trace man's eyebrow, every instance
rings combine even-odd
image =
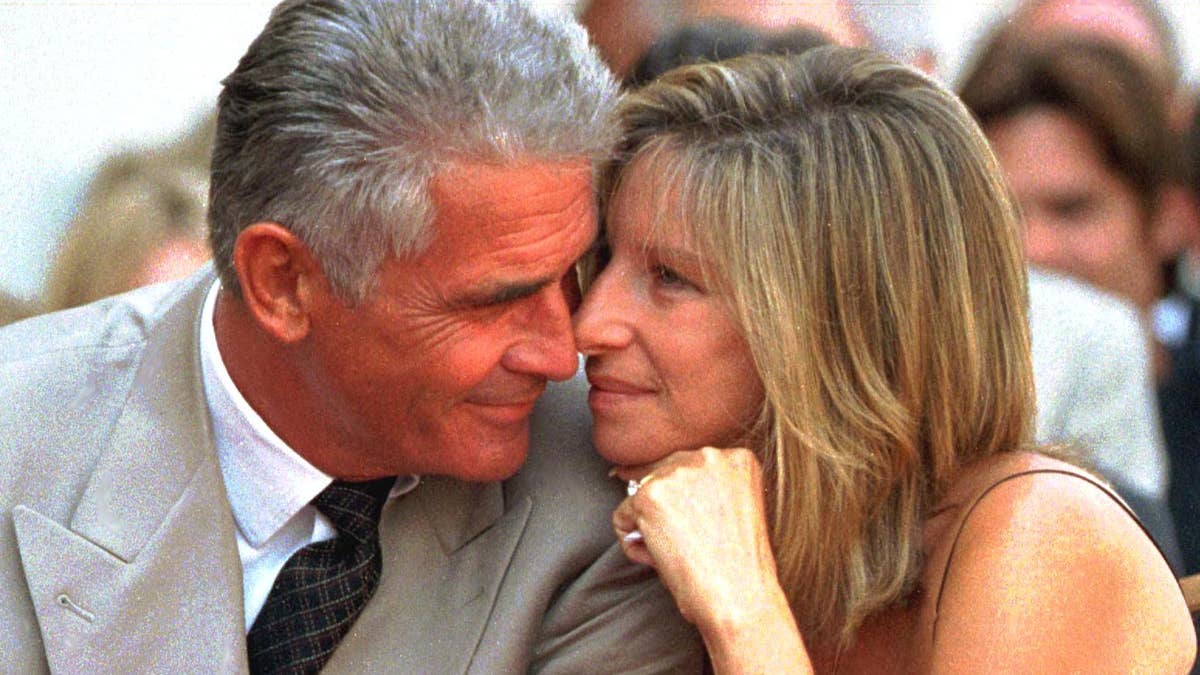
[[[558,281],[558,278],[548,278],[534,281],[508,284],[497,284],[492,287],[481,290],[476,296],[479,301],[488,304],[500,304],[517,300],[534,295],[547,286]]]

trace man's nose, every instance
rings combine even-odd
[[[552,380],[565,380],[571,378],[578,369],[578,358],[571,323],[571,309],[574,301],[562,286],[553,284],[541,290],[536,294],[525,318],[525,336],[507,351],[503,360],[504,367],[513,372],[528,374]]]

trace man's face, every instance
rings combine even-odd
[[[588,162],[503,165],[460,164],[438,175],[429,186],[436,211],[431,245],[417,257],[387,259],[380,268],[377,290],[354,308],[335,301],[312,325],[308,383],[362,465],[348,468],[343,474],[374,475],[409,473],[453,476],[467,480],[488,481],[509,477],[524,462],[528,447],[528,418],[547,381],[569,379],[578,368],[570,315],[577,300],[573,263],[589,248],[597,229]]]
[[[1028,259],[1034,264],[1067,273],[1147,308],[1160,293],[1156,259],[1147,234],[1147,216],[1131,183],[1108,165],[1103,149],[1088,128],[1064,111],[1044,106],[1029,109],[989,124],[985,130],[1026,218],[1025,248]]]

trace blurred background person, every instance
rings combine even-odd
[[[1170,19],[1156,0],[1020,0],[1006,21],[1008,29],[1033,41],[1043,38],[1068,35],[1100,40],[1114,44],[1142,63],[1165,90],[1169,100],[1171,127],[1182,130],[1188,124],[1187,113],[1191,106],[1183,76],[1182,54],[1178,33]]]
[[[813,0],[804,3],[776,2],[769,0],[590,0],[581,10],[580,19],[603,58],[620,79],[629,81],[637,64],[656,42],[679,29],[697,22],[723,19],[754,29],[780,32],[801,26],[814,29],[827,36],[834,43],[852,46],[870,45],[870,37],[866,28],[857,18],[850,0]]]
[[[832,39],[817,28],[801,24],[782,30],[769,30],[744,24],[735,20],[719,17],[697,20],[679,27],[657,39],[634,66],[627,83],[634,87],[648,83],[667,71],[679,66],[705,62],[712,62],[751,53],[784,54],[798,54],[814,47],[832,44]]]
[[[1180,276],[1185,295],[1193,299],[1186,302],[1186,317],[1180,339],[1170,346],[1173,367],[1160,386],[1160,400],[1163,414],[1164,432],[1171,459],[1170,506],[1179,530],[1179,541],[1186,571],[1190,573],[1200,572],[1200,515],[1200,327],[1194,299],[1200,297],[1200,287],[1195,276]],[[1200,107],[1194,113],[1188,146],[1189,159],[1193,168],[1192,190],[1200,199]]]
[[[1117,47],[1142,64],[1166,97],[1167,121],[1174,148],[1183,147],[1196,100],[1185,80],[1180,34],[1158,0],[1021,0],[1012,14],[1006,29],[1032,42],[1059,35],[1079,36],[1104,41]],[[1199,297],[1186,289],[1200,285],[1200,267],[1195,262],[1200,241],[1200,200],[1191,189],[1191,168],[1178,152],[1163,157],[1169,175],[1159,191],[1156,213],[1156,238],[1166,260],[1163,270],[1167,299],[1156,304],[1153,310],[1153,327],[1157,341],[1169,346],[1184,339],[1188,318]]]
[[[1165,292],[1161,268],[1176,252],[1162,243],[1156,217],[1160,192],[1170,177],[1170,157],[1174,149],[1167,123],[1166,92],[1141,64],[1109,43],[1072,37],[1033,43],[1021,37],[1004,35],[992,43],[962,85],[959,94],[980,120],[1025,214],[1026,254],[1032,263],[1069,274],[1133,302],[1149,323],[1152,308]]]
[[[1154,373],[1161,379],[1170,367],[1166,353],[1149,331],[1153,309],[1164,293],[1163,268],[1179,251],[1159,236],[1165,222],[1157,218],[1161,189],[1171,178],[1173,145],[1168,125],[1166,91],[1141,62],[1111,42],[1071,36],[1035,40],[1004,29],[992,38],[961,85],[960,96],[980,120],[1024,214],[1026,255],[1032,264],[1072,276],[1127,301],[1136,309],[1142,329],[1133,333],[1109,329],[1130,341],[1122,350],[1133,355],[1149,351]],[[1168,530],[1191,525],[1171,520],[1166,504],[1170,467],[1157,414],[1150,413],[1150,437],[1138,444],[1129,437],[1130,410],[1088,407],[1082,409],[1098,430],[1108,429],[1119,444],[1099,443],[1076,428],[1062,429],[1064,441],[1077,440],[1111,449],[1095,453],[1096,464],[1133,504],[1178,568],[1180,561]],[[1063,368],[1061,354],[1099,361],[1108,355],[1064,348],[1076,342],[1067,329],[1051,347],[1047,368]],[[1126,386],[1153,394],[1145,375],[1133,368],[1125,373]],[[1087,310],[1066,305],[1058,322],[1086,322]],[[1154,472],[1133,471],[1133,457],[1153,457]],[[1053,390],[1039,391],[1042,407],[1054,405]],[[1059,388],[1059,396],[1078,397],[1080,392]],[[1097,380],[1090,387],[1114,386]]]
[[[210,258],[206,237],[206,210],[209,163],[215,119],[211,115],[182,139],[162,148],[122,152],[106,160],[91,183],[79,211],[69,224],[51,269],[45,295],[45,311],[54,311],[82,305],[97,299],[149,284],[184,277]]]

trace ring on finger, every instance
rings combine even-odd
[[[629,479],[627,486],[627,495],[630,497],[636,495],[641,488],[652,479],[653,474],[648,474],[640,479]]]

